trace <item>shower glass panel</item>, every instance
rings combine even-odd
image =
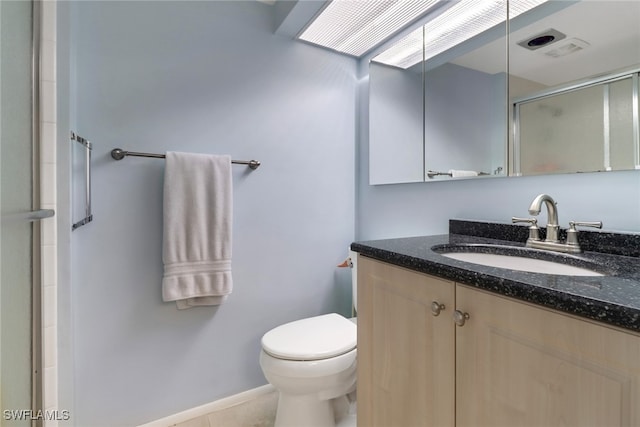
[[[603,158],[603,148],[604,116],[602,87],[591,87],[580,90],[533,101],[520,106],[520,135],[521,171],[523,175],[531,175],[564,172],[595,171],[604,169]]]
[[[637,142],[634,136],[634,128],[639,126],[633,108],[635,79],[632,74],[627,76],[552,94],[516,104],[516,142],[520,154],[516,160],[516,171],[523,175],[534,175],[556,173],[591,172],[635,169]]]
[[[2,216],[0,231],[0,401],[2,424],[9,426],[31,426],[30,413],[32,406],[32,268],[34,225],[25,218],[32,209],[32,161],[33,157],[32,134],[32,1],[0,1],[0,209]]]
[[[635,168],[634,126],[633,103],[633,78],[628,78],[608,85],[609,110],[608,114],[609,118],[609,144],[610,168],[613,170],[626,170]],[[640,123],[636,123],[637,127]]]

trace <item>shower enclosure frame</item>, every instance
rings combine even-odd
[[[608,136],[609,116],[609,102],[607,84],[630,78],[632,82],[631,107],[632,105],[632,135],[634,151],[634,169],[640,169],[640,77],[640,69],[634,67],[617,73],[597,77],[583,80],[570,85],[550,89],[528,96],[515,99],[511,102],[513,110],[513,150],[514,154],[513,161],[513,175],[519,176],[522,174],[521,169],[521,155],[520,150],[521,146],[520,129],[520,106],[527,103],[595,86],[603,85],[604,97],[604,109],[606,117],[605,124],[605,134],[603,138],[604,149],[608,152],[609,141]],[[605,162],[608,162],[608,158],[605,154]]]
[[[33,224],[32,263],[32,392],[32,410],[37,411],[43,409],[42,382],[42,302],[41,233],[40,221],[35,220]],[[32,184],[32,207],[39,207],[41,202],[40,191],[40,155],[41,113],[40,108],[41,86],[40,82],[41,76],[41,19],[42,11],[41,0],[32,0]],[[36,426],[42,425],[41,420],[31,423]]]

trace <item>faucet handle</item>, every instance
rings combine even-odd
[[[529,223],[535,225],[537,225],[537,219],[535,218],[526,218],[512,217],[512,223]]]
[[[537,226],[537,218],[524,218],[512,217],[512,223],[530,223],[529,230],[529,240],[540,240],[539,235],[539,229]]]
[[[600,229],[601,229],[603,225],[602,221],[590,222],[569,221],[570,230],[571,229],[575,230],[575,227],[578,226],[588,227],[592,227]]]
[[[577,236],[578,232],[576,228],[578,226],[587,227],[591,227],[601,229],[603,225],[602,221],[590,222],[569,221],[569,229],[567,232],[567,245],[578,245]]]

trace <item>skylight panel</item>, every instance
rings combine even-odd
[[[405,26],[422,16],[436,4],[439,0],[333,0],[302,33],[299,39],[326,47],[339,52],[358,57],[366,53],[384,41]]]
[[[423,40],[422,36],[424,30],[424,60],[429,59],[499,24],[506,21],[506,1],[502,0],[491,1],[487,0],[461,0],[433,19],[425,23],[424,28],[418,28],[385,52],[375,57],[374,61],[406,69],[414,65],[422,60]],[[509,2],[511,19],[543,3],[548,0],[520,0]]]

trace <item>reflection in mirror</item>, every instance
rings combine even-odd
[[[373,59],[370,65],[370,184],[425,181],[429,182],[474,176],[504,175],[506,171],[507,114],[506,31],[507,1],[444,0],[439,3],[441,7],[424,18],[424,25]],[[468,61],[467,57],[477,50],[501,38],[501,49],[474,61]],[[520,0],[518,13],[522,13],[545,0]],[[411,45],[411,38],[419,41],[419,48],[410,55],[406,54],[407,46]]]
[[[422,52],[418,52],[418,64],[404,68],[395,64],[389,64],[373,60],[369,67],[369,78],[370,92],[369,109],[370,185],[378,184],[418,182],[424,181],[423,154],[423,93]],[[413,34],[412,42],[422,46],[422,33]],[[410,40],[403,40],[389,50],[400,48],[402,43],[406,43]]]
[[[510,175],[523,175],[639,169],[640,137],[638,69],[640,69],[640,2],[587,0],[580,1],[550,0],[529,13],[513,20],[510,35],[510,102],[513,107],[513,136]]]
[[[508,95],[501,104],[495,104],[486,88],[493,88],[494,98],[501,98],[498,78],[505,76],[506,38],[502,21],[481,28],[471,37],[455,37],[466,32],[449,29],[445,36],[437,38],[438,28],[425,27],[426,47],[434,46],[443,39],[454,43],[432,57],[425,51],[426,62],[418,58],[419,66],[396,66],[396,73],[424,72],[424,78],[397,78],[389,85],[377,70],[385,56],[393,56],[397,53],[393,47],[371,61],[370,182],[376,184],[399,182],[431,181],[450,179],[449,172],[501,174],[520,175],[631,169],[640,167],[640,101],[637,72],[640,68],[640,0],[513,0],[509,2]],[[467,0],[441,2],[441,7],[425,19],[432,22],[459,4],[463,10],[447,19],[461,29],[469,19],[464,17],[465,9],[472,9]],[[416,94],[420,84],[424,84],[423,110],[418,106],[420,99]],[[488,7],[505,2],[488,0],[477,3]],[[501,133],[497,124],[500,116],[508,118]],[[416,108],[424,111],[423,123],[415,114]],[[519,109],[519,124],[514,121],[516,101]],[[424,145],[420,145],[417,135],[421,125]],[[508,161],[499,159],[508,147]],[[393,113],[411,111],[407,118]],[[414,81],[410,90],[408,81]],[[475,16],[470,22],[478,23]]]
[[[638,163],[634,140],[634,123],[639,124],[633,117],[633,93],[637,91],[638,73],[633,73],[603,81],[541,95],[514,102],[514,122],[515,126],[514,143],[514,175],[528,175],[558,173],[604,171],[634,169]]]
[[[425,40],[425,147],[424,165],[427,172],[427,181],[443,180],[503,174],[506,170],[507,112],[506,45],[503,41],[503,49],[483,58],[479,64],[467,59],[479,47],[506,36],[506,2],[492,1],[482,3],[483,8],[474,11],[462,2],[454,3],[440,16],[426,23],[424,28]],[[434,48],[442,36],[438,30],[442,22],[457,22],[455,30],[446,36],[458,40],[444,52]]]

